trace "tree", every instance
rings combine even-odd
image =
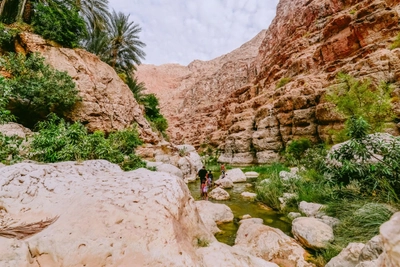
[[[142,31],[139,25],[129,21],[129,15],[122,14],[121,12],[117,13],[114,10],[111,15],[109,32],[110,36],[110,65],[118,71],[122,71],[128,73],[135,69],[135,64],[140,64],[142,58],[143,60],[145,56],[145,52],[140,48],[145,47],[145,44],[139,40],[138,34]]]
[[[366,119],[371,128],[374,133],[383,129],[384,123],[394,118],[391,110],[390,95],[393,90],[389,83],[382,82],[377,86],[373,84],[369,79],[363,80],[359,80],[345,73],[339,73],[337,77],[340,85],[330,88],[327,94],[327,100],[335,104],[338,112],[342,114],[347,119],[354,117],[357,118],[361,116]]]
[[[110,15],[108,9],[108,0],[68,0],[71,2],[77,7],[81,15],[84,19],[87,25],[87,30],[93,29],[97,29],[101,30],[105,29],[108,19]]]
[[[35,32],[43,36],[44,38],[55,41],[66,47],[77,47],[86,34],[86,29],[84,20],[79,14],[78,10],[74,5],[70,5],[56,1],[52,1],[47,3],[37,3],[35,6],[35,13],[32,19],[32,24]]]
[[[142,102],[143,104],[145,96],[142,92],[146,90],[145,84],[142,82],[138,82],[137,78],[132,76],[133,75],[127,75],[126,79],[126,83],[132,92],[137,102],[141,104]]]

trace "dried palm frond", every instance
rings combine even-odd
[[[0,227],[0,236],[8,238],[13,238],[22,239],[35,234],[41,231],[56,221],[59,217],[60,216],[56,216],[52,218],[47,218],[38,222],[30,223],[28,224],[24,223],[20,225],[16,226],[6,226]]]

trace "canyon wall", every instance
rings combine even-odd
[[[194,61],[186,67],[177,65],[148,66],[140,65],[137,74],[139,80],[145,82],[149,91],[159,96],[162,110],[169,122],[169,133],[172,141],[176,143],[190,143],[196,146],[206,143],[217,147],[223,151],[219,161],[235,164],[269,163],[279,158],[278,152],[291,140],[303,137],[316,141],[332,141],[331,130],[343,128],[343,120],[324,99],[324,92],[337,82],[336,77],[339,72],[345,72],[360,79],[369,78],[375,83],[382,81],[393,83],[396,88],[393,93],[394,112],[400,118],[399,98],[400,58],[400,48],[390,49],[391,45],[400,31],[399,23],[400,7],[400,0],[367,0],[363,1],[347,0],[320,1],[312,0],[281,0],[277,8],[277,15],[267,31],[263,31],[252,40],[228,54],[210,61]],[[388,122],[386,131],[395,134],[399,133],[400,124]]]
[[[15,50],[23,54],[36,53],[40,53],[45,59],[46,63],[58,70],[67,72],[72,78],[75,83],[81,99],[75,106],[72,112],[64,115],[72,121],[79,121],[83,123],[90,132],[98,130],[109,132],[126,128],[133,124],[137,124],[137,128],[141,138],[145,143],[158,143],[161,139],[159,135],[153,131],[149,123],[144,117],[144,113],[142,109],[135,99],[129,88],[120,78],[112,67],[100,60],[97,56],[82,49],[73,49],[57,47],[52,43],[47,41],[38,35],[27,32],[21,32],[15,41]]]

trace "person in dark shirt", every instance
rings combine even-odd
[[[208,181],[210,185],[210,188],[213,184],[213,175],[210,169],[208,172],[208,176],[207,176],[209,181]]]
[[[200,177],[200,184],[202,184],[206,181],[207,171],[204,165],[198,172],[198,176]],[[201,191],[201,187],[200,185],[200,189]],[[202,194],[202,191],[201,192]]]

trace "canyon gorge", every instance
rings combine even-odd
[[[337,130],[343,127],[344,120],[324,98],[325,91],[338,83],[336,77],[339,72],[347,73],[359,79],[370,79],[376,84],[382,81],[394,84],[396,88],[392,95],[393,111],[398,118],[400,114],[399,104],[400,48],[390,48],[400,30],[399,23],[400,6],[398,0],[367,0],[363,1],[345,0],[321,1],[299,0],[293,1],[281,0],[277,8],[277,15],[267,30],[263,30],[251,40],[232,52],[209,61],[195,60],[187,66],[168,64],[158,66],[141,64],[136,73],[139,81],[144,82],[148,92],[154,93],[159,97],[161,109],[169,123],[168,133],[172,142],[193,144],[197,148],[205,143],[222,151],[218,161],[234,164],[270,163],[279,158],[279,152],[292,140],[304,137],[314,141],[333,142],[331,130]],[[388,121],[385,131],[395,135],[399,134],[400,125],[397,121]]]

